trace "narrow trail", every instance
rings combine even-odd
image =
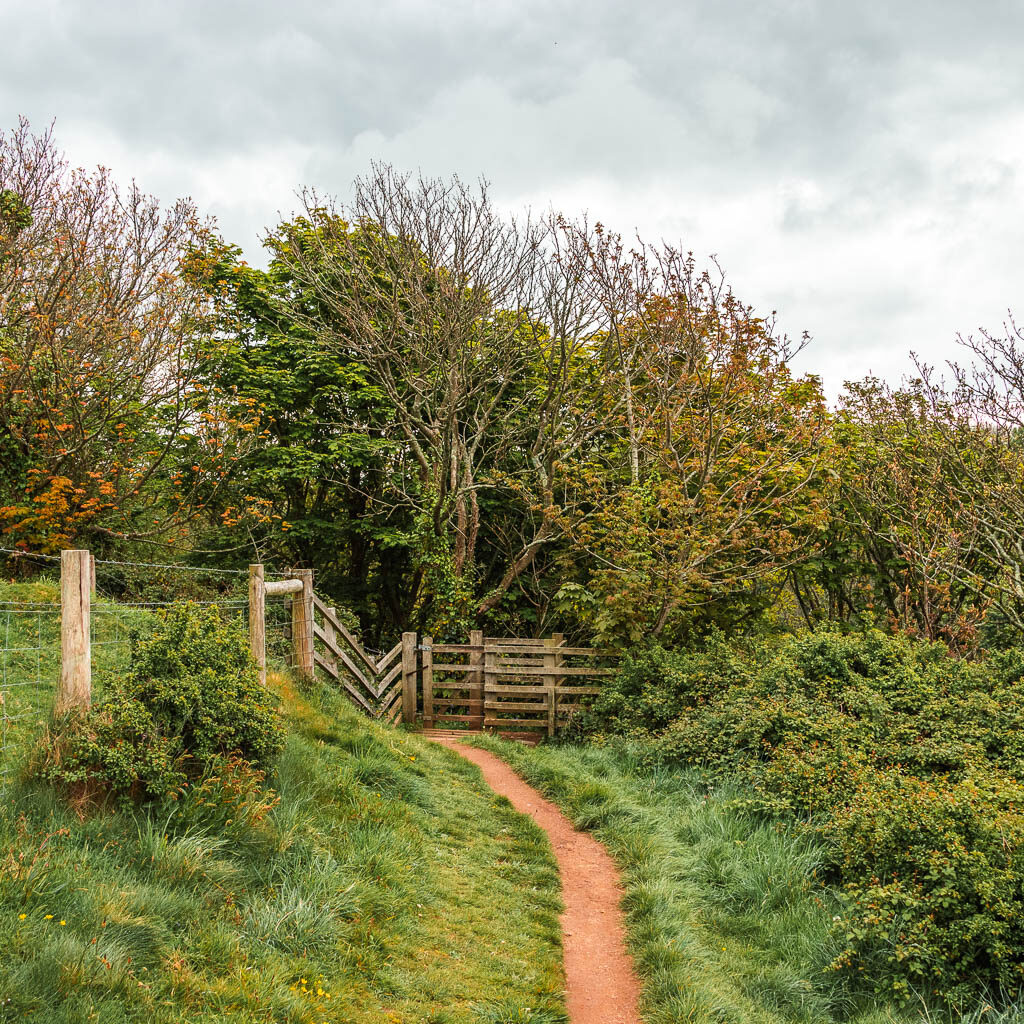
[[[561,917],[568,1015],[571,1024],[642,1024],[637,1008],[640,987],[625,945],[625,931],[619,903],[622,895],[617,869],[603,846],[590,836],[575,829],[558,808],[521,779],[504,761],[492,754],[446,737],[429,737],[479,766],[488,785],[497,793],[508,798],[518,812],[529,815],[548,834],[558,862],[565,910]]]

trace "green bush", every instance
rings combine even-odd
[[[864,774],[851,798],[818,826],[818,831],[831,842],[841,877],[846,881],[844,894],[848,909],[840,928],[847,947],[833,965],[862,972],[878,991],[908,1001],[918,991],[938,991],[949,1001],[969,1000],[981,983],[1016,998],[1024,981],[1024,799],[1024,786],[994,774],[951,784],[877,771]]]
[[[178,793],[186,782],[185,764],[186,756],[175,739],[161,734],[147,708],[136,700],[116,698],[86,713],[70,715],[50,729],[44,737],[31,766],[32,773],[62,790],[79,809],[103,801],[110,795],[138,802],[161,798]]]
[[[836,924],[845,949],[833,966],[867,980],[881,993],[909,1000],[927,992],[953,1002],[987,989],[1015,998],[1024,987],[1024,651],[1010,650],[973,663],[953,657],[944,646],[875,630],[852,634],[826,628],[800,636],[732,646],[716,639],[705,652],[674,654],[655,648],[632,655],[592,709],[586,724],[591,731],[644,737],[649,763],[701,765],[720,778],[741,776],[757,789],[762,812],[799,821],[824,840],[832,855],[824,878],[841,887],[847,911]]]
[[[626,653],[618,673],[603,690],[582,722],[585,730],[598,733],[605,732],[642,738],[656,734],[676,720],[682,709],[702,706],[717,690],[741,681],[745,667],[740,650],[725,642],[721,635],[716,635],[701,652],[680,652],[668,650],[659,645],[637,648]]]
[[[184,750],[203,768],[218,758],[235,753],[257,767],[270,767],[283,747],[284,735],[275,697],[259,682],[258,671],[249,651],[248,636],[241,619],[224,617],[218,607],[187,604],[174,607],[150,636],[136,640],[129,675],[122,689],[126,695],[147,707],[162,735],[178,737]]]
[[[86,804],[112,798],[137,802],[177,796],[188,780],[224,779],[224,766],[243,763],[263,781],[261,771],[271,766],[283,747],[284,733],[275,697],[260,684],[256,666],[249,655],[247,635],[241,621],[223,617],[218,608],[185,604],[169,610],[149,636],[135,640],[130,671],[125,679],[110,686],[103,702],[83,714],[74,714],[54,723],[33,763],[34,774],[62,789],[72,799]]]

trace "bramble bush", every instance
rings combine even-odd
[[[134,638],[130,671],[125,678],[111,685],[102,703],[53,723],[33,762],[33,772],[84,805],[109,798],[137,802],[177,796],[190,781],[240,777],[242,763],[259,776],[274,763],[285,741],[276,698],[261,685],[242,620],[224,617],[216,606],[185,604],[170,609],[147,636]]]
[[[719,776],[744,776],[754,787],[764,812],[797,820],[823,840],[831,853],[830,878],[843,892],[847,910],[836,926],[845,947],[832,966],[863,978],[879,993],[909,1001],[924,993],[953,1003],[988,989],[1013,998],[1024,992],[1024,652],[1014,649],[973,662],[953,657],[945,646],[874,630],[851,635],[826,627],[797,637],[728,643],[717,637],[700,653],[678,653],[652,648],[632,654],[591,710],[584,726],[594,734],[616,733],[644,739],[649,762],[700,765]]]

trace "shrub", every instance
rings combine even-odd
[[[249,654],[247,636],[239,620],[225,619],[217,608],[188,604],[170,609],[149,636],[135,641],[130,672],[125,680],[112,685],[104,701],[86,713],[68,716],[51,727],[33,764],[34,774],[60,787],[76,802],[96,802],[108,796],[135,802],[177,796],[187,779],[221,779],[226,765],[234,765],[235,783],[252,781],[239,767],[242,762],[263,781],[262,771],[273,763],[283,747],[284,735],[275,697],[260,685],[257,669]]]
[[[724,686],[734,685],[744,679],[746,667],[742,650],[727,643],[717,634],[702,651],[692,652],[670,651],[659,645],[640,647],[626,653],[617,675],[605,686],[584,718],[583,729],[592,732],[605,732],[641,737],[657,734],[675,720],[683,709],[701,706]]]
[[[186,781],[184,767],[186,756],[172,737],[161,735],[150,712],[138,700],[114,699],[86,713],[69,715],[47,732],[30,766],[31,773],[63,790],[78,810],[103,801],[110,795],[138,802],[175,795]]]
[[[217,607],[188,604],[174,607],[150,635],[135,642],[130,673],[122,689],[126,695],[147,707],[162,735],[177,737],[200,769],[220,757],[236,753],[254,765],[268,768],[283,748],[284,735],[275,697],[259,682],[258,671],[249,651],[247,634],[240,618],[225,618]]]
[[[849,909],[840,927],[847,946],[833,966],[861,971],[879,992],[907,1001],[919,990],[939,991],[948,1001],[968,1000],[982,982],[1014,998],[1021,994],[1024,975],[1024,786],[992,774],[951,784],[878,771],[865,773],[849,801],[821,823],[818,830],[832,842]]]
[[[849,635],[828,627],[793,638],[731,645],[716,641],[704,652],[674,654],[654,648],[630,656],[586,723],[593,732],[614,731],[644,738],[648,762],[701,765],[719,777],[740,775],[755,787],[762,812],[796,818],[825,841],[832,854],[825,877],[842,888],[848,911],[837,924],[846,949],[833,965],[867,979],[880,993],[908,999],[927,991],[954,1002],[988,987],[1014,998],[1024,990],[1024,654],[1014,649],[974,663],[954,658],[945,646],[873,630]]]

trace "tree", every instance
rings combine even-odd
[[[232,413],[221,389],[201,383],[212,347],[202,328],[207,310],[205,294],[181,276],[181,260],[207,233],[191,203],[179,202],[166,212],[134,186],[123,194],[103,168],[92,174],[70,170],[48,133],[36,137],[24,120],[16,130],[0,137],[0,425],[5,457],[0,533],[7,541],[52,551],[69,544],[180,537],[228,476],[245,445],[249,424]]]
[[[886,616],[892,626],[965,650],[975,642],[978,625],[989,601],[977,586],[965,584],[968,577],[991,572],[992,564],[977,528],[977,519],[953,497],[958,466],[945,436],[952,425],[953,408],[934,393],[930,400],[920,381],[893,390],[873,378],[847,387],[836,429],[838,495],[833,518],[855,542],[832,586],[839,586],[857,612]],[[974,425],[965,424],[961,438],[969,451],[976,441]],[[858,596],[851,596],[851,581],[861,588]]]
[[[572,276],[543,249],[551,225],[502,219],[494,210],[484,185],[475,190],[459,182],[414,180],[378,166],[370,177],[358,181],[350,208],[327,209],[315,194],[307,194],[305,217],[294,224],[281,244],[280,260],[300,288],[313,298],[315,308],[281,307],[298,328],[324,338],[364,366],[391,404],[394,429],[404,449],[400,473],[392,478],[395,506],[407,509],[415,521],[417,615],[436,630],[463,630],[470,616],[491,613],[556,535],[552,470],[572,354],[580,343],[580,319],[587,317]],[[481,495],[486,491],[516,504],[522,529],[509,529],[510,519],[482,522]],[[486,557],[480,557],[481,534],[488,533]]]
[[[959,340],[971,357],[970,364],[949,363],[952,383],[948,389],[930,367],[919,362],[922,391],[929,401],[931,415],[946,468],[940,495],[945,514],[957,525],[964,554],[953,568],[957,584],[977,595],[978,604],[991,603],[994,614],[1008,625],[1017,638],[1024,630],[1024,334],[1011,314],[1001,334],[985,331]]]
[[[246,265],[238,248],[216,240],[190,259],[188,271],[213,297],[222,346],[208,372],[257,413],[259,443],[240,466],[243,471],[223,494],[201,539],[203,547],[229,549],[242,537],[258,560],[316,568],[318,584],[359,615],[364,636],[371,640],[404,629],[411,612],[405,585],[409,572],[407,549],[411,520],[395,514],[390,487],[398,455],[390,407],[384,392],[369,380],[367,368],[344,349],[295,324],[296,317],[329,317],[299,286],[277,254],[284,239],[315,230],[303,219],[269,232],[264,243],[272,256],[267,271]]]
[[[598,415],[605,428],[574,482],[576,512],[565,514],[565,527],[592,563],[589,588],[595,600],[594,623],[601,633],[621,640],[683,628],[717,600],[742,604],[760,582],[806,557],[827,521],[828,483],[822,472],[829,420],[816,378],[795,379],[787,368],[791,347],[731,294],[721,272],[698,272],[692,256],[666,246],[657,249],[639,243],[630,254],[603,239],[593,258],[602,270],[594,277],[601,308],[606,311],[606,330],[594,342],[606,353],[597,397]]]

